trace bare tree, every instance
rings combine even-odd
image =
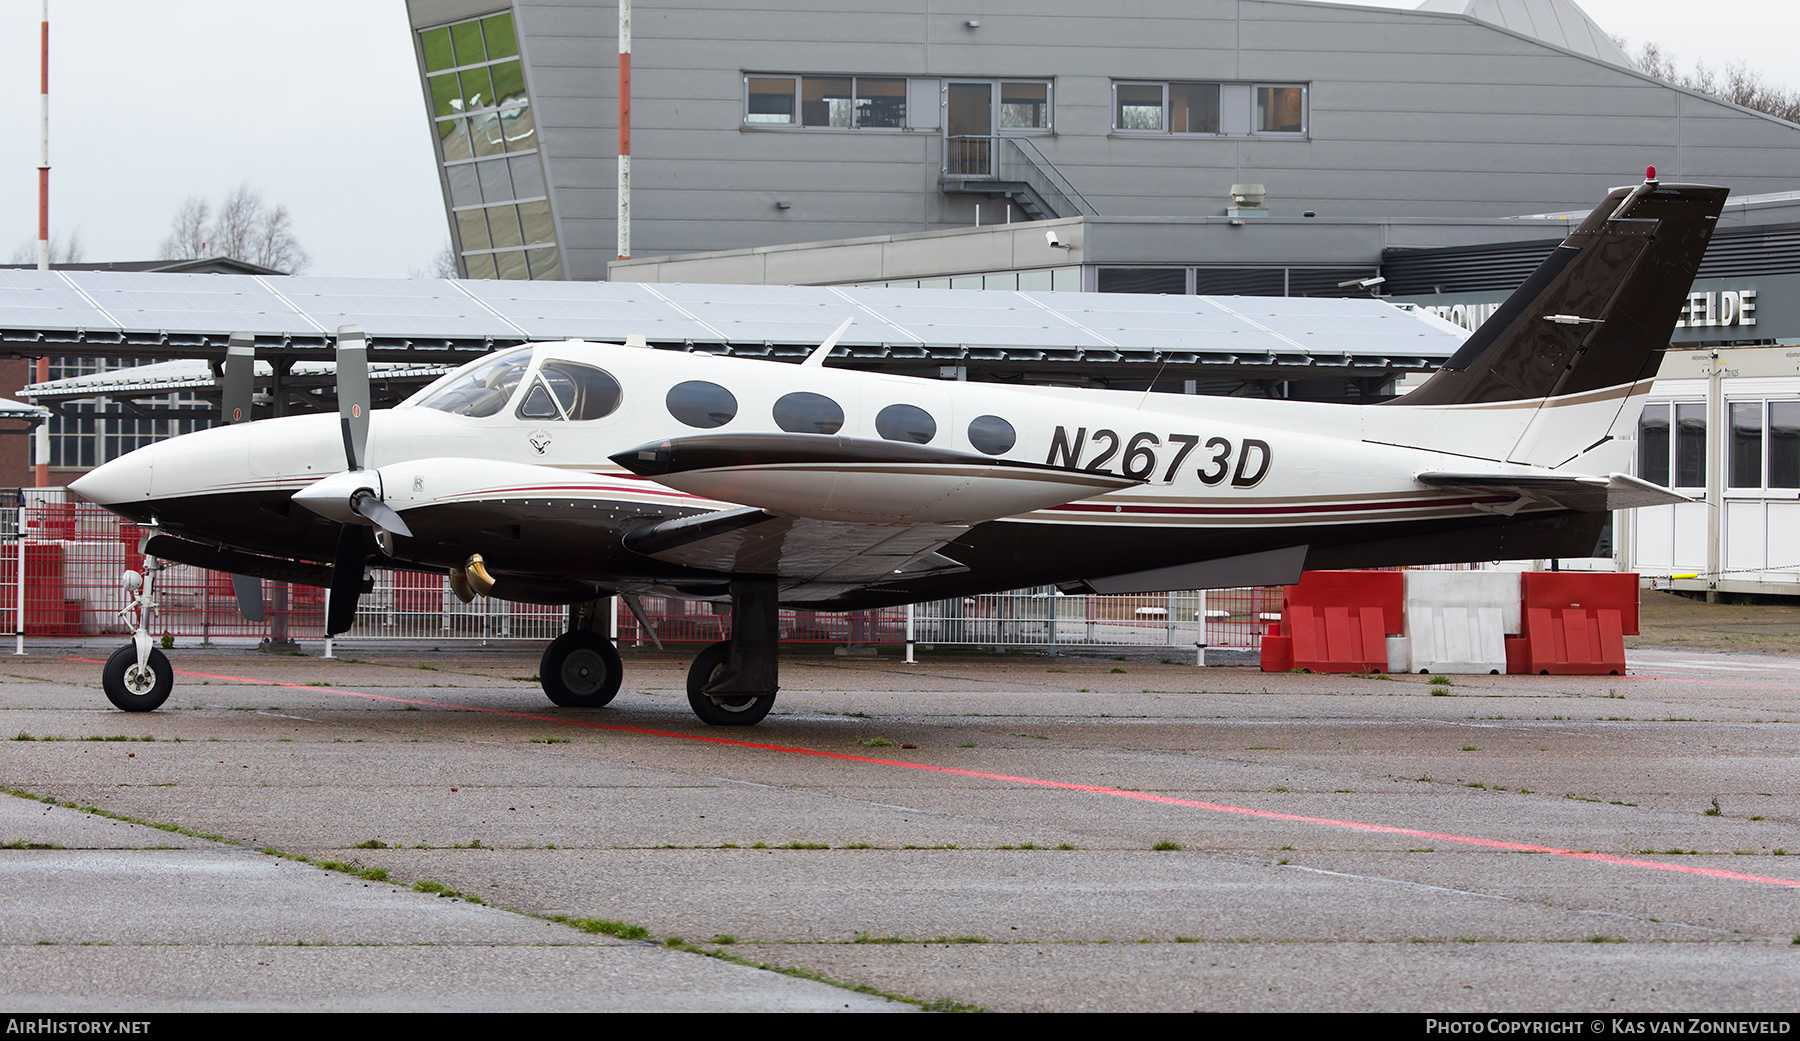
[[[1697,63],[1692,73],[1682,73],[1673,55],[1652,42],[1646,42],[1632,59],[1640,70],[1660,80],[1792,122],[1800,122],[1800,89],[1787,89],[1771,83],[1758,71],[1741,62],[1726,66],[1724,73],[1717,73],[1702,63]]]
[[[252,262],[267,267],[296,274],[309,265],[310,258],[293,233],[289,213],[284,206],[279,205],[264,213],[251,244]]]
[[[79,227],[65,235],[55,234],[50,241],[50,259],[52,264],[79,263],[84,259],[84,250]],[[13,252],[10,262],[14,264],[35,264],[37,260],[37,239],[27,239],[19,244]]]
[[[212,254],[255,263],[253,244],[258,237],[259,226],[263,220],[263,202],[259,194],[246,183],[229,192],[220,204],[210,228],[209,249]]]
[[[447,241],[433,258],[431,272],[431,277],[442,278],[458,278],[459,274],[454,251],[451,244]]]
[[[291,216],[284,206],[267,207],[259,193],[246,182],[226,195],[215,212],[206,200],[192,195],[181,205],[172,221],[170,235],[162,244],[161,259],[199,259],[207,257],[226,257],[290,273],[300,272],[311,260],[293,232]]]
[[[162,243],[159,254],[161,259],[170,260],[198,259],[206,255],[208,230],[211,219],[211,209],[206,200],[196,195],[191,195],[183,202],[173,218],[169,235]]]
[[[450,243],[446,242],[443,246],[430,260],[425,267],[409,264],[408,277],[413,279],[442,278],[453,279],[459,277],[455,254]]]

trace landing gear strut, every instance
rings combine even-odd
[[[551,702],[563,707],[596,708],[607,705],[619,690],[622,677],[622,664],[618,650],[601,630],[608,615],[601,609],[608,601],[600,600],[571,606],[568,631],[551,643],[541,658],[539,676],[541,685]]]
[[[734,579],[729,586],[732,600],[732,639],[707,646],[694,660],[687,677],[688,700],[695,713],[706,724],[718,726],[749,726],[760,722],[772,708],[778,688],[779,614],[776,583],[773,578]]]
[[[132,643],[115,651],[109,658],[102,671],[102,686],[107,698],[119,709],[130,712],[152,711],[165,702],[172,690],[174,678],[172,667],[160,650],[153,648],[150,627],[157,604],[153,590],[154,575],[169,565],[151,556],[144,556],[143,573],[127,569],[122,577],[122,584],[130,599],[119,615],[132,628]]]

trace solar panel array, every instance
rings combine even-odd
[[[846,317],[856,320],[840,342],[848,347],[915,348],[1092,353],[1177,352],[1238,357],[1443,358],[1454,352],[1464,334],[1443,322],[1371,299],[1216,297],[883,288],[355,278],[169,273],[0,270],[0,330],[222,336],[237,332],[286,337],[327,337],[343,324],[357,324],[375,339],[475,342],[577,338],[616,342],[639,335],[652,344],[807,345],[822,342]]]

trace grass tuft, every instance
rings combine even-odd
[[[626,940],[646,940],[650,935],[648,929],[639,925],[606,919],[592,918],[573,918],[565,916],[553,916],[550,920],[576,928],[589,933],[609,935]]]

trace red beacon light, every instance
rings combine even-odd
[[[1654,165],[1650,165],[1646,167],[1645,181],[1649,183],[1657,183],[1656,169]]]

